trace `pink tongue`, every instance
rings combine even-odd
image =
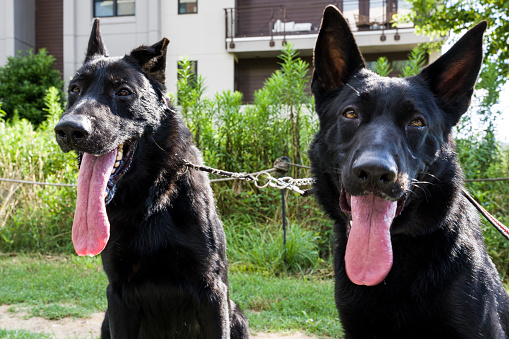
[[[110,226],[106,211],[105,202],[105,192],[108,180],[111,174],[116,158],[117,151],[116,149],[105,155],[97,157],[84,152],[78,177],[77,201],[72,232],[72,238],[76,253],[80,256],[88,255],[93,256],[99,254],[105,247],[110,235]]]
[[[352,282],[358,285],[374,286],[383,281],[392,267],[393,258],[390,231],[390,227],[395,216],[397,207],[397,202],[391,202],[373,195],[367,195],[363,196],[351,196],[351,204],[352,222],[345,254],[346,271],[348,276]]]

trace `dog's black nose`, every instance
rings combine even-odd
[[[385,154],[380,154],[373,152],[362,153],[353,163],[352,170],[355,178],[361,185],[365,187],[380,188],[396,181],[398,168],[396,162],[392,156]]]
[[[63,144],[69,147],[73,148],[73,146],[88,138],[92,130],[91,122],[86,116],[82,115],[64,115],[57,124],[54,129],[56,136],[57,140],[62,147],[62,143]]]

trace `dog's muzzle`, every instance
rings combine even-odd
[[[92,124],[89,118],[83,115],[64,114],[54,129],[56,135],[56,139],[63,152],[68,152],[72,150],[81,148],[88,139],[92,131]]]

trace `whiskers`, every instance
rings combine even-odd
[[[421,191],[426,199],[427,202],[429,197],[430,199],[432,196],[428,188],[430,186],[434,186],[434,183],[427,181],[412,179],[412,181],[409,187],[406,191],[405,194],[410,195],[408,196],[412,195],[416,197],[420,197],[419,196],[415,191],[414,189],[417,189]]]

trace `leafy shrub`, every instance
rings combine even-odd
[[[58,89],[58,102],[63,98],[63,83],[60,72],[52,68],[55,62],[55,58],[47,53],[45,49],[41,49],[35,55],[31,49],[23,56],[20,50],[16,57],[9,57],[5,66],[0,68],[0,100],[3,101],[3,109],[5,110],[7,119],[11,119],[17,110],[20,118],[26,119],[36,126],[45,120],[44,101],[45,93],[50,87],[54,87]]]

